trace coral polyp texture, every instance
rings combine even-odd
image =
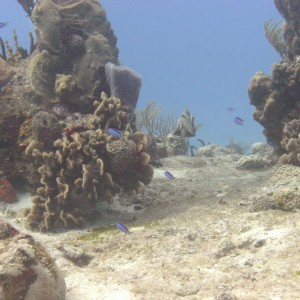
[[[128,123],[124,121],[127,116],[126,107],[122,105],[121,100],[116,98],[108,98],[106,94],[102,92],[101,101],[95,101],[95,121],[92,130],[91,126],[73,127],[73,133],[54,140],[52,145],[48,145],[54,135],[44,140],[40,135],[34,134],[35,139],[32,140],[26,149],[25,153],[35,159],[36,163],[40,165],[38,169],[41,184],[32,200],[32,206],[27,218],[27,224],[31,229],[46,230],[54,230],[60,227],[66,227],[83,226],[87,221],[91,212],[95,207],[97,201],[106,201],[111,202],[114,194],[122,189],[133,189],[139,186],[141,182],[145,184],[150,184],[153,174],[153,167],[149,165],[150,157],[145,151],[147,144],[147,137],[141,132],[133,132],[126,129]],[[109,129],[112,125],[123,135],[119,137],[109,134]],[[40,116],[47,116],[46,120],[52,120],[45,114],[39,113],[37,120],[41,120]],[[33,118],[33,129],[35,127]]]
[[[282,61],[273,65],[270,77],[262,72],[257,72],[251,80],[248,88],[248,92],[251,104],[255,106],[256,109],[253,114],[253,118],[264,127],[264,134],[269,144],[273,146],[281,155],[281,163],[288,163],[300,166],[300,97],[300,24],[298,20],[300,19],[300,6],[298,0],[275,0],[275,4],[281,14],[285,19],[284,26],[281,27],[282,35],[280,42],[284,45],[281,49],[285,49],[285,53],[279,53],[283,57]]]

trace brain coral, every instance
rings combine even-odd
[[[135,162],[137,154],[137,149],[135,142],[132,140],[114,140],[114,141],[107,143],[107,148],[106,148],[109,154],[110,158],[109,162],[111,171],[116,174],[121,174],[131,165]]]

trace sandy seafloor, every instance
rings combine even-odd
[[[249,171],[236,169],[235,162],[240,156],[233,156],[204,158],[179,156],[162,160],[163,167],[155,170],[154,179],[150,185],[142,188],[141,193],[116,199],[113,205],[103,207],[86,228],[58,233],[32,233],[35,238],[40,241],[55,259],[57,264],[64,275],[67,287],[67,300],[84,300],[175,299],[270,299],[274,300],[287,299],[300,299],[300,211],[288,212],[277,210],[250,212],[251,206],[249,196],[261,192],[277,167],[266,170],[255,170]],[[18,228],[25,230],[21,208],[30,206],[29,196],[24,194],[16,204],[2,206],[0,217],[4,217]],[[70,260],[65,258],[61,246],[68,254],[79,257],[83,253],[91,256],[90,262],[83,266],[77,266]],[[123,223],[132,231],[132,235],[126,235],[109,225],[116,222]],[[164,170],[168,170],[176,176],[176,180],[170,181],[163,176]],[[133,200],[138,207],[146,207],[134,212],[129,205]]]

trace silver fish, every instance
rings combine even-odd
[[[194,116],[190,114],[188,110],[186,109],[179,118],[177,122],[177,127],[174,133],[173,134],[178,136],[185,137],[193,137],[196,135],[196,131],[197,129],[194,124]]]

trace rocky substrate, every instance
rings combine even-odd
[[[1,204],[1,218],[9,222],[22,232],[31,234],[50,253],[66,280],[66,300],[94,299],[224,299],[299,299],[300,291],[300,242],[299,193],[297,184],[300,172],[298,167],[279,166],[266,163],[262,164],[259,159],[251,157],[251,168],[241,168],[241,155],[231,154],[215,146],[208,157],[203,150],[202,156],[194,157],[178,156],[161,160],[163,167],[155,170],[153,181],[147,186],[142,187],[139,193],[115,197],[112,205],[104,205],[92,215],[89,225],[84,229],[51,234],[29,232],[24,226],[23,208],[31,204],[24,195],[16,204]],[[119,231],[112,225],[117,222],[125,224],[133,234],[127,235]],[[163,174],[166,169],[177,178],[170,181]]]

